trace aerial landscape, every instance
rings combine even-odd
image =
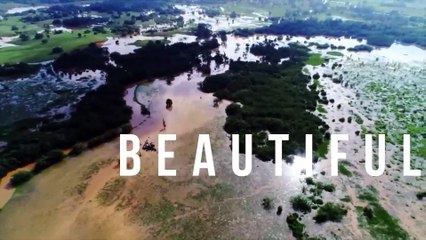
[[[417,0],[74,0],[0,0],[0,240],[55,239],[282,239],[310,240],[333,239],[425,239],[426,233],[426,160],[426,1]],[[140,138],[141,171],[134,177],[119,176],[121,166],[134,166],[128,159],[120,159],[120,135],[132,134]],[[208,134],[214,163],[214,174],[204,168],[195,176],[199,139],[202,134]],[[159,153],[164,151],[158,137],[164,134],[175,134],[177,139],[166,143],[166,150],[175,152],[167,161],[167,169],[176,169],[176,176],[160,175]],[[346,154],[336,165],[337,177],[333,173],[333,136],[347,134],[348,140],[339,142],[338,151]],[[240,159],[240,169],[246,167],[245,160],[250,159],[252,168],[247,176],[235,175],[233,156]],[[381,134],[385,135],[385,164],[381,164],[379,151]],[[289,139],[281,144],[271,141],[271,136],[288,133]],[[406,134],[410,135],[410,163],[406,162]],[[367,136],[373,139],[372,160],[368,157]],[[383,169],[383,174],[374,177],[365,169]],[[312,154],[308,154],[307,134],[311,134]],[[407,168],[420,173],[407,177]],[[313,161],[312,172],[308,170],[308,157]],[[276,176],[276,167],[282,167],[282,176]],[[282,156],[277,156],[277,148],[282,149]],[[252,146],[248,155],[246,141]]]

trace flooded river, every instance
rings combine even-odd
[[[230,141],[223,129],[226,117],[225,108],[229,103],[225,101],[215,104],[215,98],[210,94],[203,94],[198,87],[206,76],[194,69],[170,79],[144,79],[127,89],[125,101],[134,110],[131,123],[134,128],[133,133],[139,136],[142,141],[148,140],[156,143],[159,133],[177,133],[177,141],[167,144],[168,150],[175,151],[175,158],[167,162],[167,168],[177,169],[177,177],[157,177],[157,154],[153,152],[142,152],[142,171],[138,176],[123,179],[121,187],[115,191],[110,204],[101,204],[99,193],[104,192],[106,186],[115,182],[118,176],[118,162],[119,144],[116,140],[56,165],[34,178],[17,192],[0,214],[0,233],[12,239],[27,238],[36,233],[48,239],[81,239],[96,236],[100,239],[113,239],[122,238],[139,239],[143,238],[162,239],[181,234],[187,237],[199,238],[206,234],[222,239],[291,239],[291,233],[285,223],[285,218],[291,211],[289,202],[291,197],[302,193],[305,179],[302,155],[294,157],[293,165],[282,162],[285,173],[283,177],[274,177],[274,164],[253,159],[253,170],[250,176],[242,178],[236,177],[232,171]],[[409,101],[424,90],[426,51],[415,47],[395,44],[388,48],[376,49],[369,53],[355,53],[341,49],[342,57],[328,56],[327,51],[311,47],[312,51],[331,59],[322,66],[305,66],[305,74],[324,73],[342,75],[343,83],[335,83],[332,78],[320,78],[321,86],[335,102],[324,107],[325,112],[315,112],[328,123],[334,133],[348,133],[351,140],[341,146],[340,150],[348,153],[349,168],[354,173],[353,177],[330,177],[330,162],[323,158],[314,168],[315,178],[324,182],[333,182],[336,186],[336,192],[323,194],[324,201],[338,202],[344,196],[351,196],[354,202],[346,206],[351,210],[342,223],[314,224],[313,213],[304,215],[302,222],[307,226],[309,234],[331,238],[337,233],[345,239],[364,239],[367,233],[358,227],[355,205],[363,205],[357,199],[357,190],[370,184],[379,190],[381,203],[391,214],[399,219],[403,228],[419,239],[426,234],[424,217],[420,213],[425,204],[416,200],[413,192],[425,182],[411,179],[394,181],[398,174],[402,180],[401,167],[395,159],[400,159],[400,150],[389,143],[387,162],[391,162],[391,168],[383,177],[373,178],[366,174],[362,162],[364,158],[363,142],[356,132],[364,130],[355,120],[341,122],[337,119],[359,116],[363,121],[363,127],[374,129],[378,109],[370,110],[375,106],[386,107],[386,103],[373,98],[374,93],[368,91],[367,83],[380,82],[384,76],[393,83],[397,81],[416,83],[419,88],[410,88],[412,95],[402,93],[398,95],[402,100]],[[191,177],[198,134],[210,134],[217,177],[208,177],[205,172],[199,177]],[[244,38],[228,35],[228,39],[216,50],[234,60],[255,61],[260,59],[251,54],[246,46],[269,39],[277,39],[276,36],[255,36]],[[318,37],[307,39],[303,37],[293,37],[288,40],[277,40],[278,46],[286,46],[289,42],[310,43],[328,43],[349,48],[363,43],[355,39]],[[111,52],[126,54],[138,48],[130,44],[137,40],[159,40],[158,37],[137,36],[130,38],[109,39],[104,45]],[[261,202],[266,197],[273,199],[275,209],[279,206],[283,207],[283,217],[262,209]],[[194,36],[176,35],[168,39],[172,43],[182,41],[194,41]],[[230,67],[226,64],[218,65],[211,63],[212,74],[223,73]],[[399,85],[388,84],[388,92],[395,92]],[[150,110],[149,116],[141,114],[142,105]],[[166,99],[173,100],[173,108],[166,109]],[[342,63],[342,68],[333,69],[333,63]],[[424,97],[416,100],[420,104],[425,104]],[[10,197],[10,192],[0,191],[2,195]],[[420,163],[425,161],[421,158],[417,158]]]

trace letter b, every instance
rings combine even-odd
[[[140,148],[140,142],[139,138],[135,135],[131,134],[121,134],[120,137],[120,176],[133,176],[137,175],[140,171],[141,165],[141,160],[137,153],[139,152]],[[127,162],[128,164],[128,158],[131,158],[133,161],[133,167],[132,169],[128,169]],[[127,150],[127,146],[128,142],[132,142],[132,148],[131,150]]]

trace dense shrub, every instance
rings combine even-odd
[[[262,207],[266,210],[271,210],[273,207],[273,200],[271,198],[267,197],[263,199],[262,200]]]
[[[58,150],[53,150],[49,152],[44,156],[36,161],[36,164],[34,170],[35,173],[38,173],[47,168],[61,161],[65,158],[65,155],[62,150],[56,149]]]
[[[357,52],[365,51],[366,52],[370,52],[374,49],[370,46],[366,45],[358,45],[351,48],[348,48],[348,51]]]
[[[30,180],[33,176],[33,174],[31,172],[27,171],[20,171],[16,173],[15,173],[10,180],[11,185],[14,187],[16,187],[23,184],[24,183]]]
[[[226,107],[226,114],[229,116],[235,115],[240,113],[241,111],[241,107],[240,105],[235,103],[232,103]]]
[[[198,37],[196,38],[203,39],[207,39],[211,37],[212,35],[211,25],[203,23],[199,23],[195,29],[193,30],[193,34]]]
[[[74,145],[71,150],[69,154],[71,156],[77,156],[81,154],[84,150],[85,146],[83,143],[78,143]]]
[[[305,180],[308,185],[314,185],[315,183],[312,177],[307,177]]]
[[[426,197],[426,191],[422,191],[424,192],[420,192],[416,193],[416,196],[418,200],[424,200],[422,199]]]
[[[132,132],[133,128],[131,124],[129,123],[124,125],[121,127],[121,134],[128,134]]]
[[[327,202],[327,203],[319,208],[317,212],[316,216],[314,216],[314,221],[315,219],[316,223],[321,223],[329,221],[336,222],[340,222],[347,213],[347,209],[344,208],[344,206],[330,202]]]
[[[335,190],[335,186],[332,184],[325,184],[322,186],[323,190],[324,190],[328,192],[334,192]]]
[[[104,134],[91,139],[87,142],[87,147],[89,148],[93,148],[98,146],[104,143],[112,140],[116,138],[120,135],[120,131],[116,130],[109,130]]]
[[[297,239],[304,239],[304,238],[306,235],[304,231],[305,227],[299,220],[299,217],[297,213],[293,213],[288,216],[287,215],[286,221],[288,225],[288,226],[292,232],[292,235]]]
[[[302,196],[296,196],[291,199],[291,203],[292,207],[295,211],[298,211],[303,213],[307,213],[311,212],[311,204],[308,199]]]
[[[228,85],[231,80],[231,78],[227,75],[219,74],[221,75],[215,75],[206,77],[204,81],[203,81],[201,85],[201,89],[203,92],[210,93],[215,92],[224,88]]]
[[[63,52],[63,48],[59,47],[54,47],[51,52],[53,54],[58,54]]]

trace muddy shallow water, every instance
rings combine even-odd
[[[169,79],[141,79],[140,83],[128,88],[124,99],[133,110],[131,123],[134,128],[133,133],[138,135],[142,141],[148,139],[155,143],[159,133],[177,133],[177,142],[167,143],[167,148],[175,151],[175,158],[167,161],[167,167],[177,169],[178,177],[157,177],[157,153],[142,152],[142,173],[135,177],[125,178],[123,187],[115,191],[111,205],[100,204],[99,194],[109,182],[118,177],[117,161],[119,148],[117,140],[59,164],[38,175],[21,189],[0,213],[0,234],[11,239],[33,238],[34,232],[48,240],[61,238],[76,239],[88,238],[111,239],[123,238],[132,239],[148,238],[161,239],[181,234],[198,238],[207,233],[220,239],[290,239],[291,235],[284,218],[291,211],[289,201],[291,197],[301,193],[304,179],[303,168],[300,163],[303,156],[295,156],[293,164],[282,163],[285,173],[283,177],[274,177],[274,164],[253,159],[253,171],[249,177],[239,178],[232,173],[230,141],[223,129],[226,116],[224,109],[230,103],[222,102],[215,106],[212,94],[204,94],[198,88],[198,84],[206,77],[194,70]],[[424,181],[415,181],[414,186],[392,181],[394,174],[401,174],[401,166],[392,166],[391,175],[374,178],[368,176],[359,161],[363,159],[363,141],[354,132],[361,129],[360,124],[335,121],[339,118],[358,115],[364,120],[364,126],[373,127],[374,119],[363,107],[356,94],[357,86],[347,87],[325,78],[320,80],[329,98],[335,99],[335,103],[324,106],[327,112],[321,115],[334,132],[349,133],[351,141],[342,145],[340,150],[347,152],[352,165],[350,169],[356,174],[351,178],[341,176],[334,178],[329,177],[330,167],[329,161],[324,159],[314,166],[315,178],[325,182],[333,182],[336,186],[336,193],[323,193],[324,201],[336,201],[346,195],[351,196],[355,203],[345,205],[352,210],[342,223],[315,224],[310,213],[304,216],[302,221],[311,235],[331,238],[336,234],[345,239],[361,239],[367,236],[364,230],[359,229],[354,206],[363,204],[356,200],[357,192],[361,186],[373,185],[380,191],[380,202],[392,214],[401,220],[401,225],[411,234],[420,238],[424,233],[425,218],[420,214],[424,206],[423,202],[415,200],[414,190]],[[330,72],[334,62],[343,62],[344,79],[355,83],[363,79],[356,74],[366,70],[360,64],[371,65],[370,71],[375,72],[383,66],[373,61],[384,63],[402,62],[410,66],[417,66],[425,62],[425,52],[420,49],[396,44],[386,49],[377,49],[370,53],[353,53],[341,51],[345,56],[335,58],[323,66],[307,66],[308,74]],[[197,138],[202,133],[211,135],[217,177],[207,177],[205,171],[201,177],[191,177]],[[247,38],[228,37],[228,41],[217,50],[230,58],[255,61],[259,59],[248,52],[245,45],[265,40],[265,36],[255,36]],[[325,42],[350,47],[360,44],[356,39],[333,39],[321,37],[306,39],[302,37],[294,37],[289,41],[277,41],[282,47],[290,42]],[[133,38],[122,38],[117,45],[112,38],[105,43],[109,50],[124,53],[131,51],[128,44],[138,39],[144,40],[148,37],[141,36]],[[277,216],[274,211],[264,211],[260,205],[264,197],[272,197],[275,207],[284,206],[283,216]],[[217,74],[228,70],[227,64],[217,66],[212,62],[212,73]],[[194,38],[190,36],[180,35],[168,39],[172,42]],[[144,116],[141,112],[141,103],[151,111],[150,116]],[[166,109],[166,101],[169,97],[173,102],[173,109]],[[172,209],[170,213],[155,214],[160,209]],[[313,51],[325,55],[327,51],[312,47]],[[266,39],[276,39],[273,35]],[[341,104],[341,108],[337,110],[337,104]],[[184,229],[191,225],[190,231]],[[323,177],[321,171],[327,172]]]

